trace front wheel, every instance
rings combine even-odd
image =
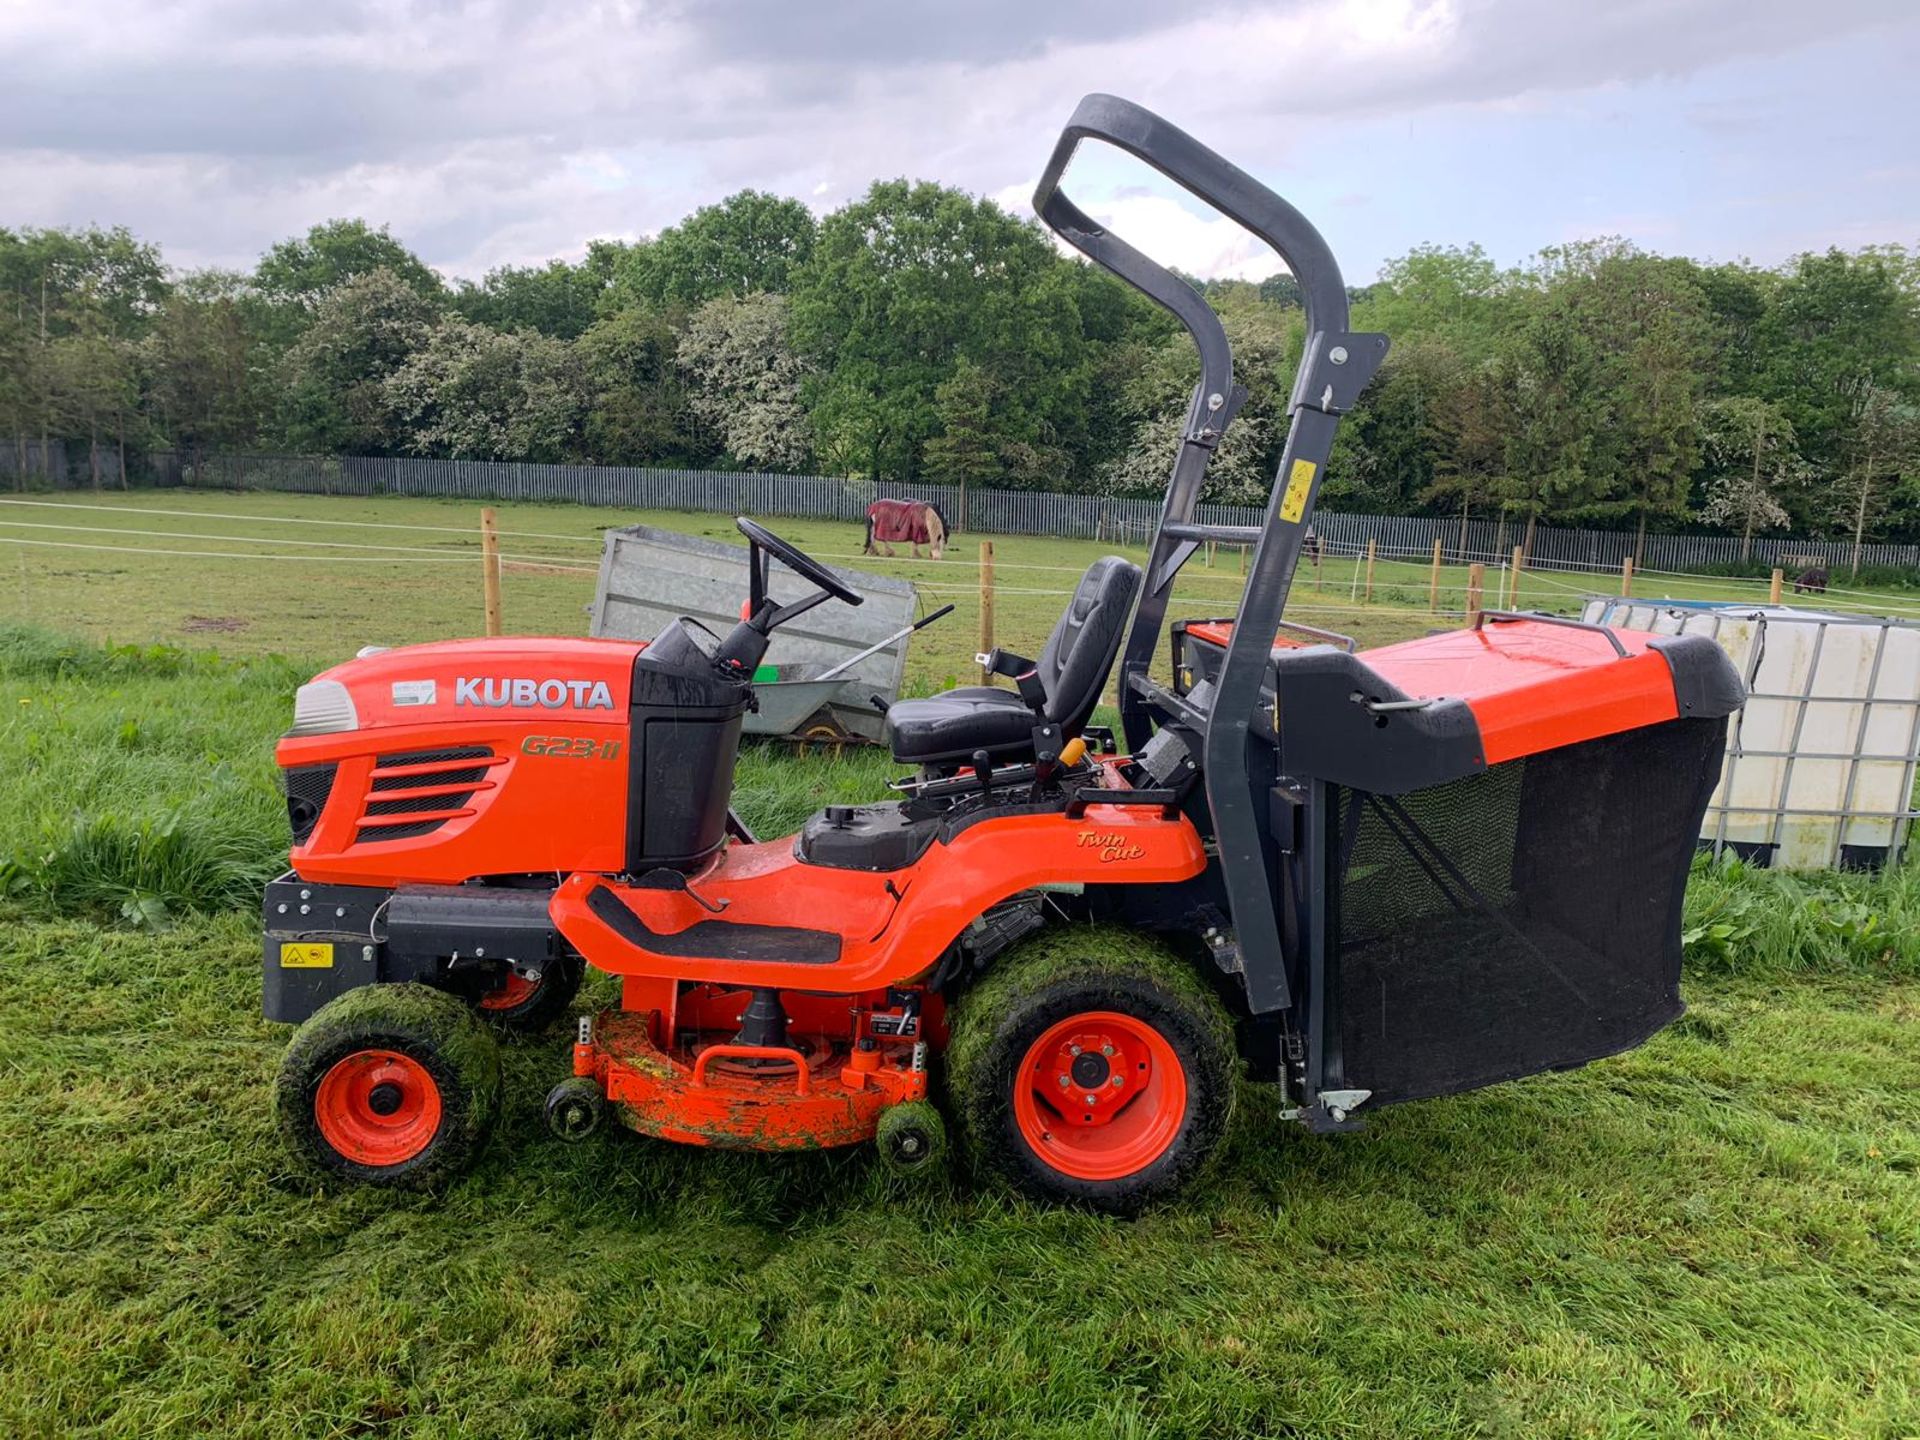
[[[331,1001],[300,1026],[283,1060],[278,1079],[277,1100],[283,1133],[293,1151],[319,1170],[370,1184],[426,1189],[463,1171],[480,1149],[499,1109],[501,1082],[498,1051],[493,1037],[460,999],[420,984],[362,986]]]
[[[1143,936],[1117,930],[1059,930],[1002,959],[982,983],[958,1002],[952,1013],[947,1076],[970,1153],[977,1165],[1035,1198],[1069,1201],[1124,1215],[1178,1189],[1204,1167],[1227,1128],[1232,1108],[1236,1054],[1228,1015],[1189,965]]]

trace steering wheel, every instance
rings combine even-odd
[[[736,522],[737,529],[756,547],[764,550],[799,575],[817,585],[833,597],[853,606],[862,605],[864,597],[850,587],[833,571],[757,523],[745,517],[737,517]]]

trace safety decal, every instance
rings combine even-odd
[[[1281,518],[1289,523],[1297,523],[1303,518],[1317,468],[1314,462],[1297,458],[1292,465],[1280,512]]]

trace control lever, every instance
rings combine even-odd
[[[991,794],[992,786],[992,761],[989,752],[984,749],[974,751],[971,758],[975,775],[979,782],[983,797]]]
[[[644,873],[634,883],[638,888],[674,891],[685,894],[709,913],[717,915],[723,913],[730,905],[731,901],[727,898],[711,900],[694,889],[684,873],[664,867],[657,867]]]

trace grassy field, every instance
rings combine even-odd
[[[267,753],[302,667],[160,649],[114,652],[17,630],[0,634],[0,915],[0,1431],[10,1435],[1138,1435],[1407,1436],[1914,1435],[1920,1417],[1920,875],[1810,879],[1703,869],[1689,895],[1691,1016],[1639,1052],[1577,1072],[1385,1113],[1360,1137],[1318,1141],[1277,1123],[1272,1092],[1248,1087],[1224,1164],[1199,1190],[1131,1225],[1028,1207],[951,1182],[898,1192],[862,1154],[776,1159],[685,1152],[621,1134],[580,1151],[548,1140],[537,1107],[564,1064],[564,1035],[513,1048],[505,1123],[477,1172],[437,1200],[318,1188],[291,1171],[272,1128],[269,1081],[286,1033],[261,1021],[253,897],[283,845]],[[824,801],[873,795],[885,764],[753,749],[743,763],[741,801],[755,824],[778,830]]]
[[[54,621],[125,648],[5,628],[0,635],[0,1214],[0,1433],[36,1436],[1668,1436],[1920,1436],[1920,872],[1799,878],[1703,866],[1688,894],[1688,1017],[1633,1055],[1475,1095],[1385,1111],[1360,1136],[1316,1140],[1277,1122],[1273,1092],[1247,1087],[1223,1165],[1200,1188],[1131,1224],[1009,1202],[954,1178],[899,1191],[862,1153],[775,1159],[682,1151],[622,1134],[577,1150],[547,1139],[538,1104],[566,1063],[562,1034],[512,1047],[504,1124],[475,1173],[432,1200],[318,1187],[292,1171],[273,1132],[269,1083],[287,1032],[259,1020],[256,890],[285,852],[269,752],[300,678],[360,644],[469,631],[479,605],[471,563],[425,566],[112,556],[21,547],[19,604],[0,586],[0,617]],[[824,802],[872,797],[890,769],[882,755],[804,758],[755,747],[742,760],[740,802],[753,824],[779,832]],[[196,533],[319,514],[460,528],[471,507],[171,494],[142,502],[249,517],[53,516]],[[507,580],[510,627],[579,632],[592,575],[518,569]],[[507,530],[574,533],[587,557],[606,514],[529,506],[502,515]],[[1067,567],[1031,588],[1063,588],[1093,546],[1007,540],[1000,562]],[[914,683],[931,689],[974,648],[971,619],[916,651]],[[1006,642],[1037,645],[1060,598],[1002,596]],[[1372,639],[1426,628],[1424,587],[1414,603],[1346,614]],[[804,545],[849,554],[848,528],[779,524]],[[896,564],[919,582],[973,574],[970,545],[942,566]]]
[[[256,493],[152,491],[127,495],[0,498],[0,615],[111,643],[177,643],[239,657],[279,653],[324,665],[371,643],[395,644],[478,632],[481,620],[477,506],[469,502],[382,497],[362,499]],[[526,504],[498,506],[505,555],[504,614],[509,633],[584,634],[605,527],[641,522],[737,541],[727,516]],[[774,529],[828,562],[894,575],[919,586],[924,610],[952,601],[955,614],[916,635],[910,655],[906,690],[924,694],[967,679],[979,644],[978,537],[959,535],[942,561],[861,556],[857,525],[776,518]],[[1420,634],[1465,608],[1466,568],[1444,569],[1438,619],[1429,609],[1429,564],[1383,560],[1376,565],[1370,603],[1359,558],[1332,556],[1300,573],[1289,616],[1376,644]],[[1096,556],[1116,550],[1142,560],[1139,548],[1037,537],[992,537],[995,549],[997,642],[1036,655],[1080,573]],[[1171,614],[1197,617],[1232,613],[1242,585],[1239,555],[1220,552],[1210,568],[1196,556],[1177,582]],[[1618,575],[1524,575],[1517,601],[1523,607],[1575,611],[1586,593],[1617,591]],[[1764,601],[1766,582],[1643,574],[1636,596]],[[1920,616],[1920,603],[1910,591],[1828,595],[1825,604]],[[1504,603],[1501,575],[1488,579],[1485,604]]]
[[[899,1193],[862,1154],[770,1159],[684,1151],[621,1134],[578,1149],[548,1139],[537,1106],[563,1064],[561,1037],[511,1051],[506,1120],[476,1172],[436,1200],[317,1188],[290,1172],[269,1119],[269,1081],[284,1035],[258,1019],[257,943],[238,914],[149,937],[72,921],[10,925],[0,941],[0,1428],[19,1436],[1681,1436],[1911,1436],[1920,1426],[1920,984],[1864,976],[1694,981],[1691,1016],[1640,1052],[1575,1073],[1383,1113],[1361,1136],[1316,1140],[1277,1123],[1270,1094],[1249,1090],[1222,1166],[1180,1202],[1130,1224],[1006,1202],[951,1182]]]

